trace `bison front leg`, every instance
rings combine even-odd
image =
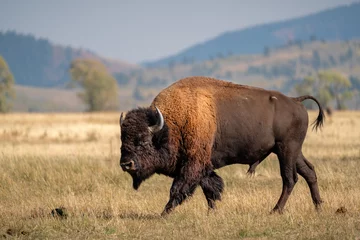
[[[183,202],[187,198],[193,194],[196,188],[204,177],[208,175],[210,170],[212,169],[211,164],[212,141],[215,130],[215,126],[211,120],[207,119],[207,123],[203,115],[201,115],[201,118],[196,118],[199,116],[193,116],[193,118],[188,119],[186,126],[186,132],[184,132],[182,141],[183,155],[178,161],[181,168],[177,177],[175,178],[170,191],[170,198],[162,214],[163,215],[170,213],[175,207]],[[203,186],[207,185],[204,181]]]
[[[210,155],[200,151],[193,151],[194,155],[188,155],[187,158],[183,159],[184,165],[181,169],[179,174],[174,180],[170,190],[170,198],[163,211],[162,215],[165,215],[171,212],[176,206],[180,204],[186,199],[193,194],[197,186],[200,184],[207,187],[205,182],[201,183],[202,179],[207,175],[209,167],[208,168],[209,163],[201,160],[205,156],[209,156],[205,159],[210,159]]]
[[[168,214],[173,211],[175,207],[179,205],[187,198],[193,194],[196,188],[199,183],[199,181],[194,179],[190,180],[191,179],[187,179],[183,176],[181,176],[175,178],[171,187],[170,192],[170,198],[163,211],[161,215],[163,216]]]
[[[213,171],[207,176],[206,176],[200,181],[200,185],[202,189],[208,203],[209,210],[214,209],[216,208],[215,201],[217,200],[221,200],[221,194],[223,190],[224,186],[223,179],[219,176]]]

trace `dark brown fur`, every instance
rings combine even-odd
[[[283,182],[283,190],[279,200],[273,210],[281,212],[297,180],[297,173],[304,177],[309,186],[314,204],[319,207],[321,200],[318,189],[316,174],[313,167],[302,154],[301,148],[307,131],[308,123],[307,111],[300,102],[306,99],[313,99],[319,106],[319,114],[314,125],[316,129],[322,126],[324,119],[322,108],[315,98],[308,96],[290,98],[278,92],[256,88],[204,77],[190,77],[178,81],[159,93],[149,108],[136,109],[129,112],[121,126],[122,154],[120,162],[124,170],[128,171],[133,178],[133,185],[136,190],[141,182],[155,173],[164,174],[174,179],[170,192],[170,198],[165,207],[163,214],[169,213],[195,191],[196,187],[200,185],[208,202],[209,208],[215,208],[215,200],[220,200],[223,189],[223,180],[213,171],[224,166],[237,163],[250,165],[255,167],[272,152],[279,157],[281,174]],[[155,106],[159,108],[165,120],[165,124],[162,130],[154,134],[149,131],[148,127],[154,125],[159,117],[155,110]],[[129,169],[125,169],[124,165],[128,164],[131,160],[135,164]]]

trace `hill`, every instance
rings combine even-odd
[[[176,64],[165,67],[135,69],[125,72],[115,74],[119,84],[119,94],[120,110],[127,110],[134,107],[148,105],[160,90],[170,85],[175,81],[188,76],[200,75],[219,78],[241,84],[251,85],[269,89],[277,90],[289,95],[297,95],[293,90],[294,85],[300,82],[307,76],[322,70],[335,70],[342,73],[354,82],[360,82],[360,39],[350,41],[341,41],[333,42],[313,41],[289,44],[280,48],[270,48],[266,54],[236,55],[204,61],[197,63]],[[76,90],[57,89],[53,88],[26,87],[17,85],[15,90],[18,96],[14,104],[14,111],[27,111],[46,112],[83,111],[85,107],[76,96]],[[347,107],[355,109],[360,109],[360,98],[358,94]],[[353,84],[356,89],[360,92],[360,84]]]
[[[328,41],[339,40],[348,40],[360,38],[360,29],[357,23],[360,22],[360,3],[355,3],[347,6],[343,6],[327,10],[314,14],[294,19],[251,27],[244,29],[224,33],[208,41],[194,45],[177,54],[155,61],[149,62],[145,62],[144,65],[153,67],[162,66],[167,66],[175,63],[207,60],[213,58],[231,55],[263,53],[264,49],[282,46],[290,42],[299,42],[310,39],[314,40],[318,39]]]
[[[132,97],[133,103],[142,104],[149,104],[150,102],[161,89],[171,84],[180,78],[199,75],[213,77],[230,81],[237,83],[255,86],[279,91],[289,95],[297,95],[294,91],[294,86],[302,81],[306,76],[315,75],[318,71],[327,70],[334,70],[340,72],[354,82],[353,86],[360,93],[360,86],[356,83],[360,81],[360,40],[354,40],[350,41],[337,41],[333,42],[315,41],[311,41],[289,44],[285,46],[276,48],[269,48],[266,54],[236,55],[208,60],[201,62],[193,62],[173,64],[166,67],[155,67],[132,71],[129,75],[123,74],[123,79],[127,79],[128,85],[120,85],[120,87],[132,85],[133,90]],[[354,101],[347,106],[350,108],[360,108],[360,99]],[[354,95],[354,99],[360,97]]]
[[[137,68],[137,66],[128,63],[101,57],[94,53],[88,50],[71,48],[53,44],[49,41],[45,39],[37,39],[33,36],[20,34],[12,31],[4,32],[0,32],[0,55],[2,55],[7,62],[15,78],[17,84],[30,86],[45,87],[63,87],[70,79],[68,69],[72,60],[80,57],[93,58],[98,59],[106,65],[110,72],[115,73]]]

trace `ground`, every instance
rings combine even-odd
[[[304,154],[314,165],[318,175],[320,192],[324,201],[321,212],[316,212],[312,203],[308,187],[301,177],[288,201],[283,214],[269,214],[281,194],[281,181],[277,159],[273,154],[257,167],[255,176],[249,177],[246,173],[248,165],[229,166],[217,171],[224,179],[225,191],[216,211],[208,213],[206,201],[200,189],[196,191],[194,196],[176,209],[172,214],[165,218],[159,216],[168,199],[171,179],[164,176],[157,175],[144,182],[138,191],[133,190],[131,178],[119,168],[120,151],[119,128],[119,113],[73,114],[9,114],[0,116],[0,238],[55,239],[236,239],[360,239],[360,141],[360,112],[334,112],[331,119],[327,118],[323,130],[315,132],[309,128],[303,149]],[[318,112],[310,112],[310,121],[314,120]]]

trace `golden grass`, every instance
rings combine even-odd
[[[223,177],[225,184],[225,191],[216,211],[208,214],[206,202],[201,190],[197,189],[193,197],[178,208],[166,218],[161,218],[160,213],[168,199],[171,178],[157,175],[144,182],[138,191],[132,190],[130,177],[119,168],[119,138],[118,113],[76,114],[12,114],[0,115],[0,238],[55,239],[251,239],[360,239],[360,112],[335,112],[334,116],[327,120],[322,131],[315,133],[310,128],[303,149],[306,156],[316,166],[321,194],[325,202],[321,212],[317,213],[314,209],[308,189],[304,180],[300,177],[282,215],[269,213],[280,196],[281,184],[278,162],[275,156],[271,156],[257,167],[255,178],[246,176],[247,165],[229,166],[217,171]],[[61,207],[66,208],[67,218],[53,216],[50,210]],[[335,213],[341,207],[345,208],[347,213]],[[310,112],[310,120],[314,119],[317,112]]]

